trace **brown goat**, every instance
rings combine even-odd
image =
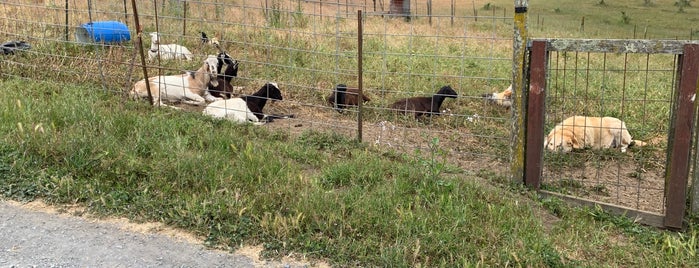
[[[343,84],[338,84],[334,90],[326,99],[329,104],[336,110],[340,113],[342,113],[344,108],[351,106],[359,106],[359,88],[347,88],[347,86]],[[371,101],[365,94],[361,95],[363,103]]]
[[[444,86],[431,97],[413,97],[399,100],[393,103],[390,108],[398,112],[404,114],[412,113],[417,118],[423,115],[431,116],[440,114],[440,108],[443,102],[447,98],[457,98],[457,93],[449,86]]]

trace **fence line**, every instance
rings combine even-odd
[[[302,115],[296,119],[270,126],[296,132],[296,128],[335,131],[349,135],[358,130],[356,109],[351,109],[343,115],[337,114],[324,101],[335,85],[341,83],[357,86],[360,70],[365,92],[374,98],[362,108],[363,134],[368,143],[409,150],[424,148],[432,136],[437,136],[443,144],[455,144],[449,150],[474,162],[469,165],[480,166],[475,162],[487,162],[483,167],[493,165],[492,158],[503,159],[504,151],[492,151],[489,146],[496,145],[499,150],[506,149],[507,111],[500,107],[486,105],[480,95],[501,90],[507,86],[510,55],[506,52],[512,40],[501,33],[509,32],[500,17],[483,16],[476,23],[470,14],[441,15],[435,5],[432,14],[432,26],[428,25],[426,15],[413,13],[411,22],[382,14],[362,13],[361,17],[352,18],[343,12],[362,5],[356,1],[347,1],[350,5],[317,1],[281,1],[280,9],[264,8],[259,1],[246,1],[223,5],[220,1],[187,1],[187,11],[181,1],[138,1],[138,22],[133,21],[134,12],[124,12],[124,1],[96,1],[91,4],[70,1],[69,8],[13,2],[2,3],[5,14],[4,36],[13,39],[28,39],[35,47],[31,50],[8,59],[3,65],[10,72],[3,72],[3,77],[26,73],[26,67],[46,71],[48,79],[94,83],[119,93],[135,81],[158,72],[170,74],[193,68],[197,63],[173,61],[134,62],[138,48],[147,47],[147,36],[145,43],[131,42],[112,45],[82,44],[73,39],[74,28],[89,21],[130,19],[125,22],[135,34],[139,23],[144,32],[159,31],[164,42],[185,44],[200,59],[216,50],[199,43],[199,30],[221,40],[221,46],[240,62],[241,74],[232,82],[246,92],[264,81],[273,80],[279,83],[285,95],[284,102],[269,108]],[[396,115],[388,106],[394,99],[415,96],[431,96],[440,86],[451,84],[460,95],[457,99],[444,101],[443,110],[449,109],[444,116],[418,121]],[[357,36],[363,37],[363,68],[358,70]],[[42,58],[59,66],[67,66],[66,62],[72,62],[73,68],[62,67],[53,71],[39,63]],[[56,14],[69,14],[70,41],[63,40],[66,23]],[[33,19],[27,15],[41,9],[47,16]],[[356,27],[359,20],[364,22],[366,29],[358,36]],[[94,65],[101,73],[84,72]],[[134,66],[145,71],[133,73]],[[134,41],[141,35],[133,34]],[[185,26],[188,32],[180,33]],[[318,11],[322,2],[323,12]]]
[[[483,94],[504,91],[515,76],[515,89],[525,89],[528,72],[512,63],[513,56],[525,64],[527,34],[511,37],[514,25],[526,33],[526,17],[515,20],[501,9],[454,8],[451,1],[430,1],[430,15],[415,3],[407,21],[401,15],[366,11],[367,5],[359,1],[269,1],[266,9],[263,1],[238,1],[232,4],[217,1],[138,1],[138,11],[127,12],[127,1],[73,1],[65,8],[62,3],[33,4],[23,1],[5,1],[0,3],[2,39],[29,41],[33,49],[4,56],[0,66],[0,79],[15,78],[53,80],[58,82],[85,83],[103,87],[116,94],[125,94],[134,82],[155,73],[173,74],[196,68],[207,55],[219,53],[217,49],[200,41],[200,31],[220,40],[221,47],[240,63],[240,73],[231,82],[245,95],[268,81],[277,81],[285,100],[265,108],[268,113],[295,114],[297,118],[276,121],[265,126],[271,130],[297,134],[306,131],[330,132],[360,138],[366,143],[379,147],[411,153],[428,151],[433,138],[437,138],[449,161],[468,170],[500,177],[510,177],[514,165],[510,156],[524,150],[510,151],[513,145],[524,145],[513,140],[512,129],[524,116],[521,112],[525,98],[516,94],[514,107],[509,110],[484,100]],[[572,52],[559,51],[553,54],[547,65],[552,75],[547,93],[547,104],[546,130],[562,117],[564,104],[582,109],[581,103],[602,99],[597,110],[625,116],[634,109],[628,104],[639,103],[639,107],[659,106],[657,113],[642,111],[644,120],[665,113],[670,100],[664,95],[654,93],[653,83],[657,75],[667,75],[674,68],[652,58],[638,59],[628,56],[619,58],[611,51],[597,60],[586,51]],[[73,37],[77,27],[89,21],[121,20],[130,27],[133,41],[116,44],[87,44],[79,42]],[[443,102],[439,115],[418,120],[397,113],[390,105],[395,101],[410,97],[432,96],[441,86],[451,85],[459,96]],[[178,43],[192,49],[195,61],[146,61],[145,52],[137,59],[139,51],[148,48],[148,40],[143,44],[140,33],[160,32],[164,43]],[[340,115],[326,100],[338,83],[361,88],[372,100],[358,108],[350,108]],[[614,87],[622,89],[621,96],[600,98],[591,91],[611,92]],[[628,88],[648,89],[642,94],[627,97]],[[653,137],[647,126],[641,126],[641,137]],[[652,165],[657,158],[644,155],[643,165]],[[584,78],[601,74],[598,85]],[[600,109],[612,101],[618,101],[622,106]],[[190,112],[200,112],[201,107],[181,106]],[[545,160],[555,160],[558,155],[544,154]],[[558,175],[547,171],[544,178],[551,179]],[[598,60],[604,64],[600,66],[590,63]],[[65,28],[71,33],[66,41]],[[579,113],[592,113],[590,108]],[[547,181],[548,187],[557,186]]]

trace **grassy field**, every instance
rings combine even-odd
[[[675,233],[644,227],[596,209],[572,208],[555,199],[540,199],[533,192],[511,183],[497,167],[507,166],[509,112],[484,105],[479,94],[501,90],[510,83],[512,23],[501,15],[511,15],[511,0],[471,2],[457,7],[456,14],[472,14],[474,6],[481,18],[457,18],[453,27],[448,17],[434,18],[432,26],[424,16],[406,21],[372,16],[366,18],[364,46],[364,83],[373,99],[364,116],[370,126],[385,120],[420,131],[416,139],[427,143],[418,151],[380,148],[355,142],[353,137],[310,127],[298,130],[262,128],[215,120],[193,113],[154,108],[122,97],[125,87],[143,76],[139,68],[131,70],[132,46],[99,47],[63,42],[61,1],[44,1],[46,15],[35,19],[33,6],[2,4],[2,31],[6,38],[26,37],[34,44],[31,52],[8,56],[0,64],[0,136],[0,195],[21,201],[41,199],[53,205],[79,204],[100,215],[127,217],[137,222],[158,221],[194,233],[210,246],[235,250],[242,245],[263,245],[265,258],[302,254],[340,266],[452,267],[457,266],[592,266],[689,267],[699,265],[696,224],[691,220],[687,232]],[[352,121],[352,115],[338,115],[324,106],[323,98],[337,82],[356,81],[356,21],[352,15],[344,18],[320,17],[319,6],[295,1],[281,2],[287,12],[263,14],[260,2],[217,7],[199,1],[190,5],[186,35],[182,36],[182,11],[166,3],[158,27],[166,39],[186,44],[199,56],[215,53],[213,48],[199,45],[198,30],[220,38],[226,49],[242,62],[242,76],[233,83],[251,88],[273,79],[283,86],[285,101],[281,107],[309,116],[305,120],[336,122]],[[557,60],[571,66],[605,66],[610,73],[589,75],[584,71],[572,70],[553,88],[547,129],[564,115],[555,111],[598,112],[625,118],[637,138],[649,139],[665,135],[671,77],[672,59],[581,56],[561,55]],[[529,3],[531,37],[628,38],[644,34],[651,38],[689,39],[698,9],[689,5],[681,13],[673,1],[572,1],[564,0]],[[398,97],[429,94],[445,83],[455,86],[461,98],[445,104],[456,116],[439,118],[427,123],[397,118],[383,108]],[[198,67],[198,62],[162,62],[159,69],[154,62],[148,72],[174,73]],[[609,89],[609,100],[660,100],[641,107],[599,101],[582,104],[581,99],[602,99],[600,89]],[[567,169],[591,159],[589,155],[547,156],[546,160],[563,162],[552,168]],[[151,2],[140,5],[144,31],[155,31]],[[453,153],[454,147],[475,156],[476,168],[463,168]],[[662,157],[664,143],[658,143],[634,157]],[[637,161],[633,156],[600,153],[602,159],[620,159],[619,166]],[[117,12],[122,1],[100,1],[97,10]],[[643,70],[648,64],[663,73],[623,73],[619,69]],[[72,26],[87,19],[86,11],[70,13]],[[449,1],[435,1],[435,13],[448,14]],[[94,12],[94,19],[120,18],[119,14]],[[338,8],[326,4],[322,16],[334,16]],[[76,10],[85,11],[87,5],[79,2]],[[484,120],[468,121],[478,113]],[[585,16],[585,28],[581,30],[581,16]],[[337,122],[331,128],[347,127]]]
[[[699,38],[699,27],[695,26],[699,18],[699,4],[689,0],[689,6],[684,6],[680,9],[679,1],[671,0],[650,0],[646,1],[622,0],[598,0],[584,1],[562,0],[560,1],[529,1],[528,26],[531,36],[535,38],[591,38],[632,39],[695,40]],[[490,12],[495,8],[494,14],[501,16],[503,9],[512,10],[513,2],[504,0],[494,0],[492,1],[476,1],[479,14]],[[474,13],[466,8],[465,12]],[[487,10],[483,10],[486,6],[491,7]]]

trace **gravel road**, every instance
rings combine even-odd
[[[257,260],[254,254],[232,254],[224,251],[207,249],[199,243],[183,236],[168,234],[161,231],[139,231],[139,228],[128,227],[128,220],[109,221],[73,216],[69,213],[58,213],[55,209],[34,205],[21,204],[16,202],[0,200],[0,267],[308,267],[308,264],[296,262],[270,262]],[[148,227],[143,229],[164,229]]]

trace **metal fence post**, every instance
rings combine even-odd
[[[91,24],[93,22],[92,17],[92,1],[90,0],[87,1],[88,7],[88,19]]]
[[[136,4],[135,0],[132,0],[132,5],[134,13],[135,26],[137,38],[136,37],[137,48],[135,48],[139,50],[144,77],[144,79],[148,80],[147,66],[146,68],[145,58],[142,45],[142,30],[139,22],[139,18]],[[154,104],[154,100],[151,91],[149,83],[145,83],[148,95],[149,100],[152,106]]]
[[[127,24],[128,22],[127,4],[126,0],[123,0],[124,16],[124,23]]]
[[[362,142],[363,131],[362,126],[363,125],[362,118],[363,89],[363,75],[362,71],[363,67],[363,32],[362,15],[362,11],[358,10],[357,14],[358,22],[358,76],[358,90],[359,94],[357,98],[358,100],[358,113],[357,117],[358,125],[358,142]]]
[[[69,4],[69,0],[66,0],[65,3],[65,41],[69,41]]]
[[[183,34],[181,35],[186,36],[186,32],[187,14],[187,0],[183,1]]]

